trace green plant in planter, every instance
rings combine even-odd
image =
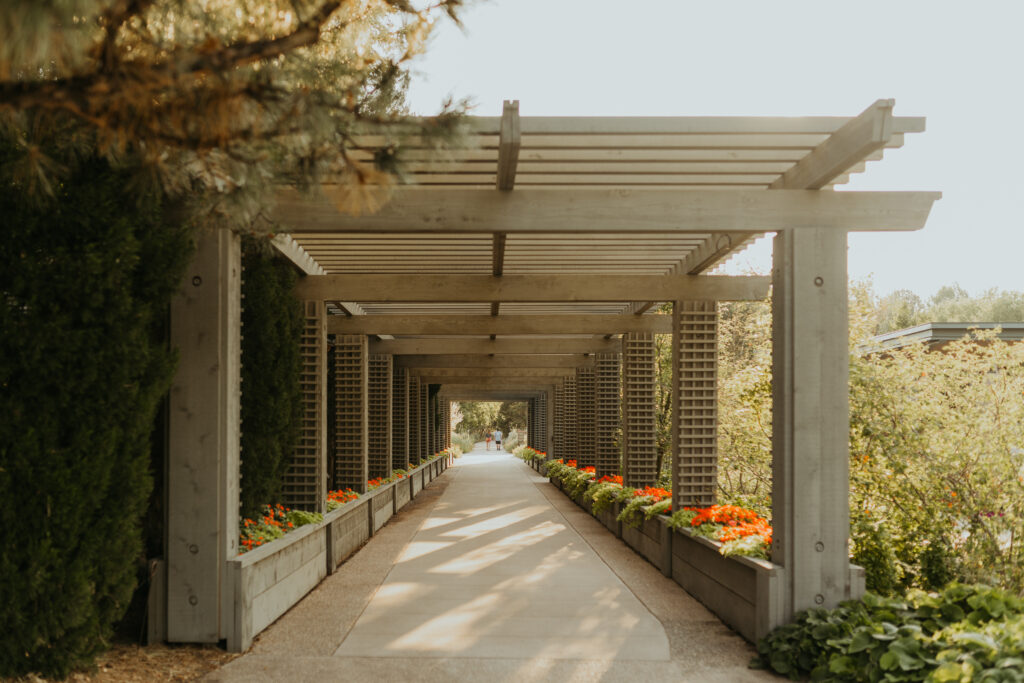
[[[591,510],[595,516],[608,509],[618,500],[624,495],[627,490],[620,484],[608,481],[597,481],[590,484],[584,493],[584,498],[591,501],[592,505]],[[633,489],[627,489],[631,493]]]

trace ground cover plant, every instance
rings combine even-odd
[[[319,513],[296,510],[278,504],[264,506],[261,514],[255,518],[244,518],[241,523],[240,542],[240,555],[282,537],[287,533],[302,526],[322,522],[324,517]]]
[[[795,679],[842,681],[1018,682],[1024,679],[1024,600],[1005,591],[985,586],[953,583],[935,594],[911,589],[904,598],[886,598],[869,592],[862,600],[846,601],[833,610],[814,609],[798,614],[794,622],[773,631],[758,644],[759,655],[753,664]]]

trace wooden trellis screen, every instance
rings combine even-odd
[[[578,418],[577,446],[578,450],[577,457],[579,467],[596,465],[596,427],[595,368],[580,368],[577,372],[577,396],[578,406],[577,410]]]
[[[682,506],[705,506],[714,504],[717,484],[717,303],[713,301],[678,301],[673,308],[673,404],[676,410],[673,421],[673,507],[680,510]]]
[[[395,365],[392,369],[392,465],[393,469],[408,469],[408,417],[409,413],[408,386],[408,372],[406,368]]]
[[[334,414],[335,427],[334,431],[333,488],[350,488],[358,492],[364,492],[368,475],[368,419],[367,415],[368,371],[367,337],[363,335],[340,335],[336,337],[334,352],[334,375],[335,391]]]
[[[320,511],[325,504],[326,478],[323,408],[326,402],[326,308],[318,301],[305,301],[305,320],[300,345],[301,362],[302,420],[298,442],[293,452],[291,463],[283,478],[282,491],[282,502],[290,507],[310,511]]]
[[[657,465],[655,382],[656,378],[654,333],[630,333],[623,336],[622,373],[622,424],[623,478],[626,486],[639,487],[654,484],[658,476]]]
[[[562,382],[555,385],[553,393],[553,419],[552,430],[553,444],[552,453],[548,454],[553,458],[558,458],[563,457],[565,446],[565,384]]]
[[[620,450],[619,445],[620,411],[620,354],[612,353],[601,353],[596,356],[595,370],[596,420],[595,438],[596,442],[596,454],[595,463],[597,476],[620,474]]]
[[[564,449],[558,456],[566,462],[571,459],[576,459],[578,455],[577,441],[578,437],[577,408],[577,381],[576,376],[569,376],[564,381],[564,389],[565,407],[563,413],[564,435]]]
[[[421,403],[420,382],[418,377],[409,372],[407,386],[408,412],[407,432],[408,446],[408,458],[410,463],[414,465],[418,463],[422,455],[420,444],[421,425],[420,414],[422,408]]]
[[[546,452],[549,448],[548,419],[548,394],[546,392],[538,396],[535,402],[536,408],[536,415],[537,433],[538,435],[536,448],[541,451]]]
[[[370,478],[390,476],[392,468],[392,360],[392,356],[384,354],[371,354],[368,360],[368,399],[367,403],[368,425],[368,474]]]
[[[431,429],[430,420],[431,416],[429,394],[429,384],[422,382],[419,385],[419,402],[420,408],[419,415],[420,427],[418,453],[417,458],[422,458],[431,455]]]

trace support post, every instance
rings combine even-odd
[[[620,353],[602,353],[597,355],[595,367],[596,373],[596,453],[595,464],[597,477],[620,474],[621,452],[618,433],[620,426]]]
[[[167,640],[174,642],[216,642],[229,636],[233,625],[233,598],[226,560],[238,554],[240,434],[240,292],[241,280],[240,243],[237,235],[226,229],[205,232],[199,236],[196,253],[180,291],[171,304],[171,338],[179,354],[179,364],[170,393],[167,537]]]
[[[578,459],[578,435],[579,431],[577,401],[577,376],[573,375],[565,378],[565,397],[566,401],[565,416],[565,445],[564,452],[558,455],[567,463],[569,459]]]
[[[409,409],[407,426],[408,430],[408,459],[411,465],[417,464],[422,457],[421,444],[421,422],[420,418],[421,408],[421,395],[419,378],[413,374],[409,372],[407,386]]]
[[[363,335],[338,335],[335,341],[334,356],[335,408],[335,438],[333,460],[333,488],[350,488],[359,493],[365,493],[368,477],[368,366],[367,337]]]
[[[387,477],[392,473],[392,364],[392,356],[384,354],[370,354],[368,358],[368,398],[367,402],[368,424],[368,478]]]
[[[709,506],[715,503],[717,483],[717,348],[718,326],[717,302],[713,301],[675,301],[673,308],[673,401],[672,444],[673,510],[689,506]]]
[[[843,232],[810,229],[799,231],[780,231],[775,238],[773,264],[773,561],[784,567],[786,590],[782,619],[788,621],[798,611],[813,607],[833,607],[845,599],[859,597],[860,583],[852,581],[848,555],[849,515],[849,458],[848,347],[846,236]]]
[[[622,412],[623,476],[624,484],[633,487],[652,486],[658,479],[657,460],[655,389],[656,384],[655,351],[654,337],[652,333],[630,333],[623,336],[622,371],[622,392],[623,408]]]
[[[596,403],[595,390],[596,372],[595,368],[579,368],[577,372],[578,430],[577,434],[578,454],[577,460],[579,468],[596,465]]]
[[[408,372],[407,368],[394,365],[392,371],[392,469],[409,469],[409,450],[408,433],[409,407]]]
[[[555,385],[553,392],[552,408],[553,412],[552,425],[552,440],[553,446],[548,455],[553,459],[563,457],[565,440],[565,386],[566,382],[564,378],[562,381]]]
[[[293,451],[291,461],[282,481],[282,503],[292,508],[316,512],[322,512],[326,503],[326,496],[328,463],[326,434],[327,416],[327,353],[326,310],[321,301],[305,301],[304,306],[305,319],[300,346],[302,365],[300,380],[302,391],[302,420],[298,442]]]

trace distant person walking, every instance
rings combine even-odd
[[[502,437],[503,435],[501,429],[494,431],[494,436],[496,444],[496,450],[502,450]]]
[[[488,430],[485,435],[485,450],[490,450],[490,445],[492,438],[492,433]]]

